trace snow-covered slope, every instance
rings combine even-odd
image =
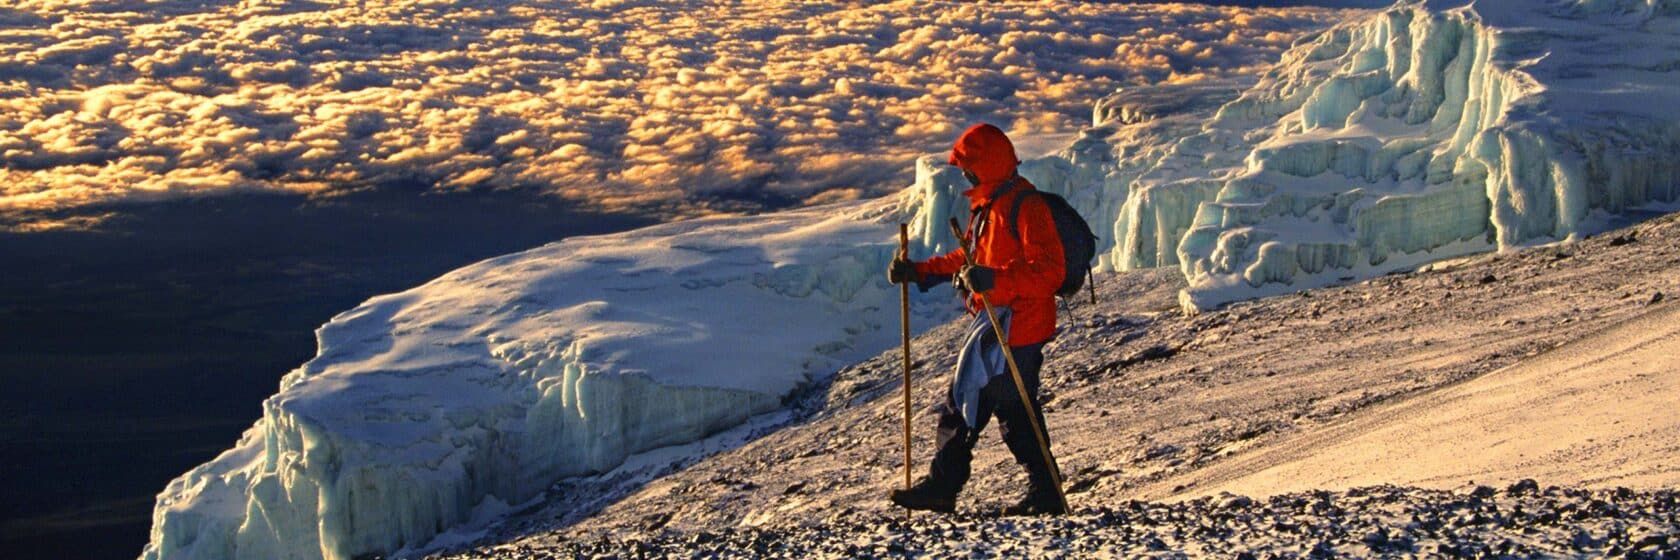
[[[1330,490],[1380,484],[1453,488],[1467,480],[1502,486],[1528,478],[1569,486],[1663,488],[1680,478],[1680,414],[1675,413],[1673,396],[1680,393],[1680,306],[1668,305],[1503,370],[1365,412],[1345,422],[1300,434],[1195,476],[1194,495],[1214,495],[1221,491],[1258,497],[1311,489]]]
[[[414,546],[484,510],[529,501],[560,477],[607,470],[635,452],[694,440],[778,407],[803,384],[889,346],[896,338],[896,294],[880,272],[896,247],[896,222],[915,218],[915,253],[948,249],[951,235],[928,209],[945,207],[961,177],[930,163],[923,166],[925,189],[890,199],[826,206],[760,217],[688,221],[615,235],[577,238],[471,265],[407,292],[378,297],[336,317],[318,331],[320,354],[284,378],[278,394],[265,401],[263,417],[231,451],[175,480],[159,497],[147,558],[344,558]],[[953,315],[956,302],[942,293],[919,296],[917,322],[926,327]]]

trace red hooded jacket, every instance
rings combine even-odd
[[[1010,346],[1023,346],[1047,341],[1054,335],[1056,323],[1055,292],[1063,282],[1066,270],[1060,240],[1048,206],[1040,197],[1030,198],[1021,205],[1018,224],[1019,240],[1014,237],[1009,221],[1015,198],[1035,189],[1032,184],[1016,175],[1018,160],[1012,143],[1002,131],[993,125],[982,124],[968,128],[956,142],[948,162],[972,173],[980,179],[980,185],[962,193],[969,199],[971,212],[982,208],[987,217],[976,216],[969,222],[967,236],[973,240],[977,223],[984,222],[975,245],[975,263],[997,270],[995,288],[986,294],[994,306],[1008,307],[1013,312],[1008,337]],[[918,276],[956,274],[966,264],[963,252],[959,249],[915,264]],[[979,312],[981,304],[977,294],[968,301],[969,312]],[[1013,186],[994,198],[1013,178]]]

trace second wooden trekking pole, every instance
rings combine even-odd
[[[983,292],[974,292],[980,299],[984,310],[996,335],[1008,368],[1021,398],[1025,411],[1052,480],[1061,509],[1065,512],[1069,511],[1062,485],[1061,474],[1048,448],[1047,433],[1039,418],[1014,357],[1005,334],[988,297]],[[956,218],[951,218],[950,225],[952,232],[960,244],[967,265],[973,266],[975,261],[971,242],[966,237]]]
[[[909,320],[909,281],[900,283],[903,367],[903,441],[904,463],[904,483],[907,491],[912,485],[911,422],[911,372],[912,366],[910,346],[911,340],[911,332]],[[908,259],[908,225],[900,223],[899,228],[900,245],[898,259]]]

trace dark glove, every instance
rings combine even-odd
[[[915,281],[917,276],[913,263],[907,259],[901,258],[896,258],[889,264],[888,275],[889,281],[894,284],[906,283]]]
[[[995,269],[979,265],[971,265],[963,269],[959,274],[960,285],[970,292],[983,293],[991,291],[995,286]]]

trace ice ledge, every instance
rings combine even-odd
[[[1121,244],[1121,267],[1179,265],[1190,283],[1180,301],[1191,313],[1234,301],[1382,273],[1418,259],[1448,258],[1476,248],[1505,249],[1537,241],[1574,239],[1596,232],[1589,216],[1680,200],[1680,160],[1666,155],[1680,152],[1678,67],[1669,59],[1680,46],[1680,15],[1673,2],[1624,0],[1555,2],[1480,0],[1473,2],[1405,2],[1372,18],[1341,25],[1295,47],[1252,88],[1220,109],[1199,134],[1179,143],[1203,155],[1206,171],[1184,173],[1157,163],[1170,180],[1136,184],[1124,215],[1135,217]]]
[[[467,266],[407,292],[374,298],[318,329],[319,355],[283,378],[279,392],[264,402],[263,416],[232,450],[174,480],[159,497],[145,558],[348,558],[418,547],[492,505],[526,502],[560,478],[610,470],[636,452],[699,439],[776,408],[803,386],[896,341],[897,294],[880,272],[896,247],[896,221],[915,219],[919,255],[952,244],[940,227],[959,178],[931,164],[917,186],[899,197],[760,216],[674,223],[615,235],[573,239]],[[919,327],[932,326],[957,310],[948,294],[928,294],[917,306]]]

